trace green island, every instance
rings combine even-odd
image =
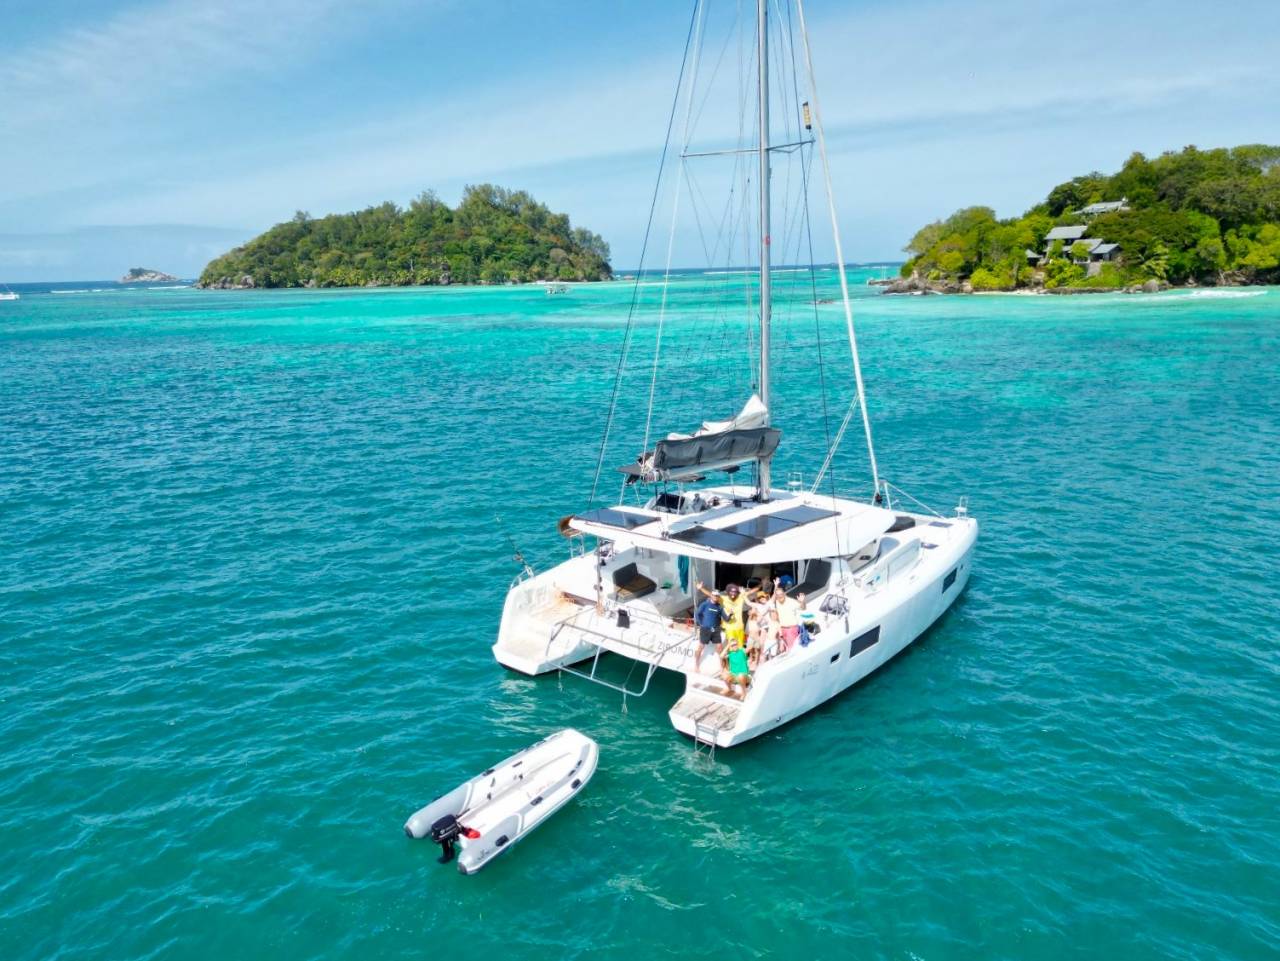
[[[567,215],[554,213],[526,193],[485,184],[467,187],[457,209],[450,208],[431,191],[423,192],[405,210],[389,202],[357,212],[313,218],[304,211],[207,264],[197,286],[216,289],[484,284],[499,284],[538,281],[591,281],[611,278],[609,244],[588,229],[573,228]]]
[[[1150,159],[1134,152],[1116,174],[1089,173],[1052,188],[1046,199],[1020,217],[1000,220],[989,207],[968,207],[919,230],[904,249],[911,256],[886,293],[1014,291],[1075,292],[1160,289],[1167,286],[1268,284],[1280,282],[1280,146],[1247,145],[1229,148],[1202,150],[1191,146]]]

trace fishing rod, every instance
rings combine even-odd
[[[501,532],[507,541],[511,549],[513,560],[520,564],[525,574],[530,577],[536,575],[533,567],[529,564],[509,533],[500,515],[495,513],[495,520]]]

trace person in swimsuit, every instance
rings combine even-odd
[[[760,645],[763,656],[767,659],[778,655],[782,650],[780,643],[780,629],[777,611],[771,607],[768,608],[761,621],[760,636]]]
[[[750,653],[761,649],[762,639],[762,621],[759,611],[753,606],[748,606],[747,611],[746,638],[746,650]]]

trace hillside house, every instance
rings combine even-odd
[[[1051,245],[1055,241],[1061,240],[1066,248],[1073,243],[1083,238],[1088,229],[1084,224],[1053,227],[1045,236],[1046,244]]]
[[[1092,238],[1085,236],[1088,230],[1087,225],[1067,225],[1052,228],[1046,235],[1044,253],[1037,254],[1029,249],[1025,252],[1029,262],[1033,262],[1038,265],[1044,265],[1050,259],[1055,242],[1061,241],[1063,253],[1080,265],[1088,265],[1090,277],[1097,273],[1102,263],[1113,261],[1118,257],[1120,245],[1106,242],[1099,238]],[[1077,256],[1072,249],[1078,244],[1086,244],[1086,252],[1084,256]]]

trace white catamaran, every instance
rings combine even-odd
[[[668,712],[675,729],[717,748],[740,744],[796,718],[855,684],[908,646],[949,608],[967,585],[978,526],[961,501],[952,517],[901,509],[902,492],[880,477],[872,440],[802,1],[756,0],[751,73],[750,140],[734,151],[690,152],[687,134],[681,159],[713,153],[743,157],[752,169],[754,252],[758,259],[758,295],[748,309],[753,328],[753,389],[739,415],[648,444],[648,426],[642,455],[625,467],[624,503],[581,511],[560,522],[571,546],[569,559],[539,574],[527,569],[510,587],[493,653],[501,664],[530,676],[559,670],[619,689],[626,697],[643,695],[658,668],[683,674],[685,690]],[[814,483],[771,484],[771,463],[782,437],[771,411],[771,159],[779,152],[800,153],[815,148],[821,161],[852,366],[854,396]],[[694,618],[699,582],[717,589],[772,580],[804,599],[809,641],[758,661],[745,694],[737,697],[722,679],[719,657],[702,656]],[[770,17],[781,19],[794,66],[802,52],[808,100],[795,96],[795,124],[782,143],[770,144]],[[868,500],[837,495],[831,470],[835,450],[855,412],[862,414],[872,484]],[[681,75],[691,112],[702,109],[685,69],[697,78],[697,52],[709,0],[698,0]],[[617,684],[599,669],[605,652],[638,662],[641,677]],[[743,465],[753,470],[752,485],[708,482],[708,475],[725,471],[727,481]]]

